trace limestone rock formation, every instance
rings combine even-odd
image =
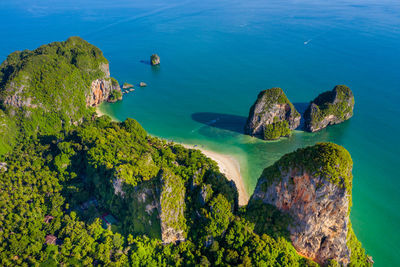
[[[186,220],[184,215],[185,203],[185,186],[183,180],[169,171],[163,170],[160,175],[161,183],[162,187],[160,195],[160,209],[161,231],[161,236],[164,243],[174,243],[185,240],[186,236]]]
[[[154,238],[160,238],[165,244],[170,243],[174,243],[182,241],[186,239],[186,232],[187,228],[185,214],[185,193],[186,191],[184,181],[167,169],[162,169],[154,179],[144,182],[132,188],[133,187],[118,178],[114,179],[112,184],[114,194],[129,202],[134,203],[133,208],[130,212],[135,215],[132,221],[133,231],[137,234],[147,234]]]
[[[103,79],[97,79],[92,82],[89,93],[87,94],[86,101],[87,106],[96,106],[105,101],[114,102],[122,99],[122,93],[119,84],[115,81],[109,77],[109,74],[108,70],[105,74],[108,73]],[[119,95],[115,97],[111,97],[115,95]],[[107,71],[108,69],[108,63],[107,65]]]
[[[309,106],[304,115],[305,121],[305,131],[315,132],[320,130],[330,125],[337,124],[347,120],[353,116],[354,102],[354,96],[351,90],[347,86],[343,85],[337,85],[332,91],[328,91],[321,94],[311,102]]]
[[[249,204],[249,208],[258,201],[275,206],[280,211],[290,215],[293,221],[288,227],[290,238],[294,246],[299,253],[322,264],[332,259],[343,265],[347,265],[350,260],[350,250],[347,244],[350,228],[349,215],[351,200],[352,173],[352,161],[348,152],[342,147],[332,143],[321,143],[314,146],[301,149],[284,156],[272,166],[265,169],[259,179],[254,193]]]
[[[124,83],[122,88],[125,89],[129,89],[134,87],[135,86],[131,84],[124,82],[126,83]]]
[[[10,147],[22,131],[28,136],[38,133],[43,134],[53,134],[63,129],[68,129],[79,124],[86,117],[90,117],[93,110],[86,107],[97,105],[103,101],[113,101],[120,99],[122,95],[117,81],[110,77],[108,62],[104,57],[101,50],[78,37],[71,37],[64,42],[55,42],[41,46],[34,50],[17,51],[10,54],[0,66],[0,122],[7,122],[7,125],[15,125],[15,131],[5,130],[0,130],[0,148]]]
[[[150,59],[151,65],[156,66],[154,65],[159,65],[160,63],[160,57],[156,54],[152,54],[154,55],[151,55]]]
[[[290,132],[299,126],[300,122],[300,115],[292,104],[288,99],[281,88],[272,88],[260,92],[254,105],[251,107],[245,128],[245,133],[249,135],[261,137],[268,140],[273,139],[277,139],[282,136],[290,135]]]

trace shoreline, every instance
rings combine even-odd
[[[104,115],[108,116],[113,120],[111,121],[119,122],[119,120],[108,114],[102,111],[101,110],[99,107],[100,106],[96,106],[95,108],[97,116],[100,117]]]
[[[243,179],[240,172],[240,165],[238,161],[234,158],[228,155],[223,154],[212,151],[199,147],[195,147],[194,145],[190,145],[182,143],[176,143],[180,144],[186,148],[191,149],[195,149],[199,150],[206,156],[210,158],[216,162],[219,168],[220,172],[224,174],[228,180],[234,182],[238,191],[238,198],[239,206],[243,206],[247,204],[249,200],[249,196],[246,190]],[[96,112],[99,117],[103,115],[110,115],[104,113],[96,106]],[[110,116],[114,122],[116,120]]]
[[[210,158],[216,162],[220,170],[220,172],[224,174],[229,181],[233,181],[237,188],[239,196],[239,206],[243,206],[247,204],[249,200],[249,196],[246,190],[243,179],[240,172],[240,164],[236,159],[231,156],[219,153],[212,151],[199,147],[195,147],[194,145],[190,145],[181,143],[180,144],[186,148],[191,149],[196,149],[202,152],[206,156]]]
[[[97,116],[100,117],[104,115],[110,116],[102,112],[99,108],[100,107],[95,107]]]

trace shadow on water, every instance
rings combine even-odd
[[[234,132],[241,134],[244,133],[244,128],[247,118],[242,116],[227,114],[216,113],[206,112],[197,112],[199,113],[194,113],[190,116],[194,121],[202,123],[208,126],[217,128]]]
[[[146,65],[150,65],[151,67],[151,61],[149,60],[140,60],[139,62]]]
[[[293,103],[293,104],[296,109],[301,115],[300,125],[296,128],[299,130],[302,130],[304,127],[304,113],[308,107],[309,105],[309,103],[307,102],[301,102],[299,103]]]

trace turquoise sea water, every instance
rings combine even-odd
[[[239,160],[248,191],[252,193],[261,171],[287,152],[322,141],[331,141],[344,146],[351,153],[354,163],[353,205],[351,218],[356,234],[375,261],[375,266],[400,266],[400,161],[398,155],[400,148],[400,22],[400,1],[301,0],[162,1],[76,1],[25,0],[0,2],[0,28],[3,37],[0,43],[0,56],[2,60],[14,50],[33,49],[42,44],[57,40],[63,40],[72,35],[79,35],[100,48],[109,60],[112,75],[122,82],[137,84],[144,80],[149,87],[139,88],[125,96],[122,102],[102,105],[102,110],[120,120],[130,116],[139,121],[149,133],[171,140],[200,145],[215,151],[232,155]],[[335,84],[347,84],[353,91],[356,99],[355,114],[351,120],[313,134],[297,131],[292,137],[276,142],[265,142],[243,135],[242,131],[249,109],[260,90],[272,87],[282,87],[291,101],[301,110],[320,92],[332,89]],[[148,62],[151,53],[158,53],[161,58],[161,67],[151,67]]]

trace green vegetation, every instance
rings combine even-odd
[[[350,213],[351,201],[352,179],[352,167],[353,163],[350,155],[347,150],[340,146],[332,143],[318,143],[317,145],[299,149],[294,152],[285,155],[271,166],[265,169],[260,178],[262,182],[262,190],[266,191],[272,183],[279,181],[290,168],[295,168],[306,171],[311,175],[318,177],[324,177],[331,183],[335,184],[346,190],[349,201],[349,211]],[[265,232],[271,236],[277,236],[273,233],[278,233],[279,236],[287,237],[285,230],[291,221],[289,216],[278,211],[272,206],[265,204],[260,201],[251,201],[247,210],[247,218],[256,224],[256,232],[260,234]],[[370,261],[361,244],[357,239],[350,224],[347,240],[347,244],[351,252],[350,266],[370,266]],[[327,265],[332,266],[340,266],[333,260]]]
[[[86,94],[92,81],[99,78],[107,78],[106,60],[100,50],[77,37],[71,37],[66,41],[45,45],[33,51],[14,52],[0,67],[0,204],[0,265],[5,266],[196,266],[222,265],[263,266],[317,266],[313,262],[298,255],[287,237],[287,226],[291,219],[270,206],[255,202],[248,211],[239,210],[237,190],[218,169],[217,164],[197,150],[192,150],[148,135],[141,125],[131,118],[119,123],[106,116],[93,117],[94,109],[86,106]],[[327,161],[328,166],[314,170],[323,173],[338,172],[337,176],[332,175],[333,181],[344,179],[339,160]],[[163,238],[166,228],[181,232],[184,240],[167,244]],[[349,246],[357,248],[352,258],[362,259],[363,251],[353,233],[349,238]],[[325,151],[342,157],[343,152],[333,146]],[[301,162],[314,162],[307,158],[314,153],[303,152]],[[118,92],[114,91],[111,99],[119,99]],[[278,165],[273,165],[271,173],[279,171]],[[318,152],[315,157],[328,157],[322,152]],[[296,161],[289,154],[284,161]],[[325,164],[325,159],[315,160],[319,164]],[[111,78],[112,85],[116,87],[118,82]],[[286,101],[281,94],[279,101]]]
[[[4,111],[0,109],[0,155],[4,154],[8,151],[14,146],[16,137],[17,135],[17,127],[15,121],[11,119],[10,118]]]
[[[135,87],[134,86],[134,85],[124,82],[123,87],[123,89],[127,89]]]
[[[345,188],[349,195],[351,195],[352,183],[352,167],[353,163],[350,155],[347,150],[340,146],[332,143],[318,143],[316,145],[298,149],[294,152],[285,155],[271,166],[265,169],[261,177],[265,180],[265,186],[267,186],[281,177],[281,171],[287,171],[289,167],[294,168],[296,167],[304,170],[315,176],[325,177],[330,182],[338,185],[343,188]]]
[[[186,230],[187,232],[186,220],[184,216],[185,208],[185,188],[184,181],[169,171],[163,170],[161,173],[161,179],[162,187],[160,199],[161,207],[161,219],[165,228],[171,228],[177,231],[183,231],[183,237],[187,237]]]
[[[337,85],[332,91],[328,91],[321,94],[311,102],[315,104],[313,110],[309,107],[305,114],[306,119],[311,126],[317,127],[322,120],[331,115],[335,116],[337,121],[343,121],[349,118],[353,115],[354,99],[353,93],[347,86],[343,85]]]
[[[273,104],[277,103],[280,104],[287,104],[289,105],[291,110],[294,110],[295,116],[300,116],[300,115],[289,100],[281,88],[270,88],[259,93],[257,101],[263,100],[262,101],[266,102],[266,104],[264,108],[264,110],[269,110]]]
[[[300,115],[285,94],[281,88],[272,88],[260,92],[254,105],[251,107],[245,128],[245,133],[253,136],[257,136],[266,140],[275,140],[281,137],[290,136],[292,129],[294,129],[300,124]]]
[[[260,236],[253,231],[254,225],[241,217],[237,207],[237,192],[217,169],[217,165],[197,150],[190,150],[149,136],[136,121],[129,119],[121,123],[112,122],[109,117],[104,116],[92,121],[86,121],[77,128],[56,136],[46,136],[30,139],[18,144],[10,153],[0,157],[0,162],[6,162],[8,170],[0,172],[0,207],[2,211],[0,215],[0,261],[3,266],[46,264],[44,265],[72,265],[113,264],[147,265],[242,264],[268,264],[285,266],[302,265],[310,262],[297,255],[291,244],[277,233],[272,237],[264,234]],[[161,218],[167,226],[185,231],[186,241],[175,244],[162,244],[161,237],[160,213],[157,204],[161,206]],[[112,214],[118,221],[104,230],[101,220],[103,214]],[[202,188],[207,191],[206,203],[199,200]],[[45,243],[49,236],[54,236],[57,241]],[[121,180],[121,187],[115,186],[117,180]]]
[[[0,133],[0,144],[0,153],[4,153],[13,144],[25,136],[40,134],[55,134],[63,130],[69,130],[85,117],[90,117],[94,110],[86,108],[86,98],[93,80],[107,77],[108,73],[107,61],[102,54],[101,50],[78,37],[72,37],[64,42],[56,42],[42,46],[32,51],[27,50],[11,53],[0,66],[0,117],[6,116],[5,121],[13,128]]]
[[[369,258],[371,257],[366,256],[366,252],[361,243],[357,238],[351,226],[351,222],[349,222],[349,230],[347,236],[347,245],[349,248],[351,252],[350,258],[350,262],[349,266],[351,267],[362,266],[372,266],[373,261]]]
[[[252,200],[249,204],[246,210],[246,214],[245,215],[247,219],[255,224],[255,232],[260,235],[265,234],[275,238],[282,237],[290,240],[288,228],[292,220],[288,214],[280,212],[275,206],[268,204],[263,203],[261,200]]]
[[[122,99],[122,92],[119,90],[112,90],[109,97],[108,101],[113,102],[115,102]]]
[[[279,137],[289,136],[291,135],[291,131],[289,127],[289,125],[287,121],[280,121],[269,124],[268,124],[264,126],[264,139],[267,140],[275,140],[281,138]]]

